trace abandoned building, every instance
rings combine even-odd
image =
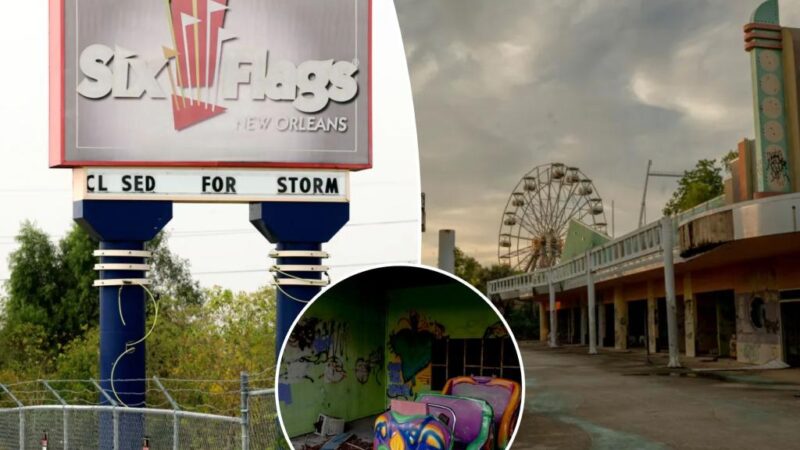
[[[644,225],[615,240],[595,229],[572,222],[561,246],[572,254],[563,253],[560,262],[519,275],[489,282],[488,293],[493,299],[532,301],[538,305],[541,339],[556,345],[560,343],[588,344],[591,354],[599,347],[627,348],[646,347],[651,352],[668,352],[672,346],[670,365],[679,366],[679,355],[725,357],[752,364],[779,362],[800,367],[800,240],[800,108],[800,29],[780,26],[777,0],[769,0],[760,5],[744,29],[744,49],[749,53],[752,65],[755,137],[740,142],[724,183],[724,194],[681,214]]]

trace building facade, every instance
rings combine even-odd
[[[539,311],[541,339],[557,343],[580,343],[620,349],[646,347],[650,352],[670,351],[670,313],[674,320],[673,352],[677,355],[727,357],[746,363],[763,364],[778,361],[800,367],[800,194],[800,29],[780,26],[778,0],[768,0],[759,6],[744,29],[745,50],[750,54],[753,90],[755,137],[739,143],[725,183],[724,195],[674,217],[652,223],[619,238],[594,244],[583,252],[566,256],[554,267],[490,282],[487,290],[490,297],[537,302]],[[571,247],[569,233],[564,247]]]

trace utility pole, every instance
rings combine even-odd
[[[644,226],[646,219],[646,199],[650,177],[679,178],[683,177],[684,173],[652,171],[652,160],[648,160],[647,168],[642,199],[638,226],[640,227]]]
[[[439,244],[438,265],[439,269],[443,270],[452,274],[455,274],[455,249],[456,235],[455,230],[450,230],[444,229],[439,231]]]
[[[616,201],[612,200],[612,208],[611,227],[611,237],[614,238],[615,236],[615,202]]]

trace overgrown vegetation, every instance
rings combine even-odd
[[[488,281],[489,281],[514,275],[518,273],[506,265],[495,264],[490,266],[483,266],[474,258],[466,254],[461,250],[457,248],[455,252],[455,267],[456,275],[468,282],[485,294]],[[507,302],[500,299],[493,299],[494,303],[504,316],[517,339],[532,339],[538,336],[538,319],[534,321],[534,311],[533,304],[529,302]]]
[[[686,171],[679,181],[679,185],[662,211],[665,216],[671,216],[686,211],[714,198],[718,197],[724,193],[724,187],[722,175],[723,170],[729,171],[729,163],[739,155],[732,151],[723,157],[719,163],[714,159],[703,159],[698,161],[694,169]]]
[[[455,250],[455,269],[456,275],[470,284],[483,293],[485,293],[488,281],[506,277],[516,274],[508,265],[495,264],[487,267],[482,266],[476,259],[466,254],[461,250],[457,248]]]
[[[56,243],[32,223],[24,223],[16,239],[20,247],[9,257],[10,277],[5,286],[6,296],[0,304],[0,384],[37,379],[62,379],[79,380],[96,378],[98,373],[99,323],[98,291],[92,285],[97,273],[92,269],[97,260],[92,254],[98,244],[78,226],[73,227],[67,236]],[[170,252],[165,235],[161,235],[150,244],[154,253],[153,290],[160,306],[155,333],[146,341],[148,374],[164,378],[237,380],[241,371],[272,375],[275,359],[274,348],[275,295],[271,288],[264,288],[252,293],[237,293],[217,287],[204,290],[192,279],[187,262]],[[190,401],[199,404],[213,402],[213,398],[200,397]],[[153,319],[152,304],[148,304],[149,320]]]

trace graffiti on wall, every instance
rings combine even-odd
[[[767,170],[772,184],[782,187],[789,182],[788,169],[788,164],[784,156],[783,151],[780,146],[769,146],[767,150]]]
[[[756,364],[762,364],[781,359],[781,353],[780,294],[777,290],[768,288],[770,283],[758,280],[753,289],[749,291],[736,293],[736,356],[739,361]]]
[[[311,317],[307,317],[300,320],[290,336],[284,354],[284,362],[281,373],[281,382],[289,384],[305,381],[315,382],[320,379],[327,383],[338,383],[346,378],[347,372],[345,368],[348,325],[334,320],[322,320]]]
[[[389,381],[387,389],[387,396],[392,399],[413,398],[413,391],[411,383],[407,383],[403,380],[402,373],[402,364],[399,362],[393,362],[388,365]]]
[[[380,377],[383,372],[384,358],[384,350],[382,346],[378,346],[365,358],[362,357],[357,359],[355,366],[355,376],[357,381],[361,384],[365,384],[370,380],[370,375],[374,375],[375,382],[381,385]]]
[[[430,366],[434,341],[446,337],[445,327],[441,323],[431,320],[415,311],[409,311],[407,315],[399,319],[397,323],[389,337],[389,349],[391,353],[391,359],[388,365],[389,376],[388,397],[412,399],[416,385],[425,385],[430,383]]]

